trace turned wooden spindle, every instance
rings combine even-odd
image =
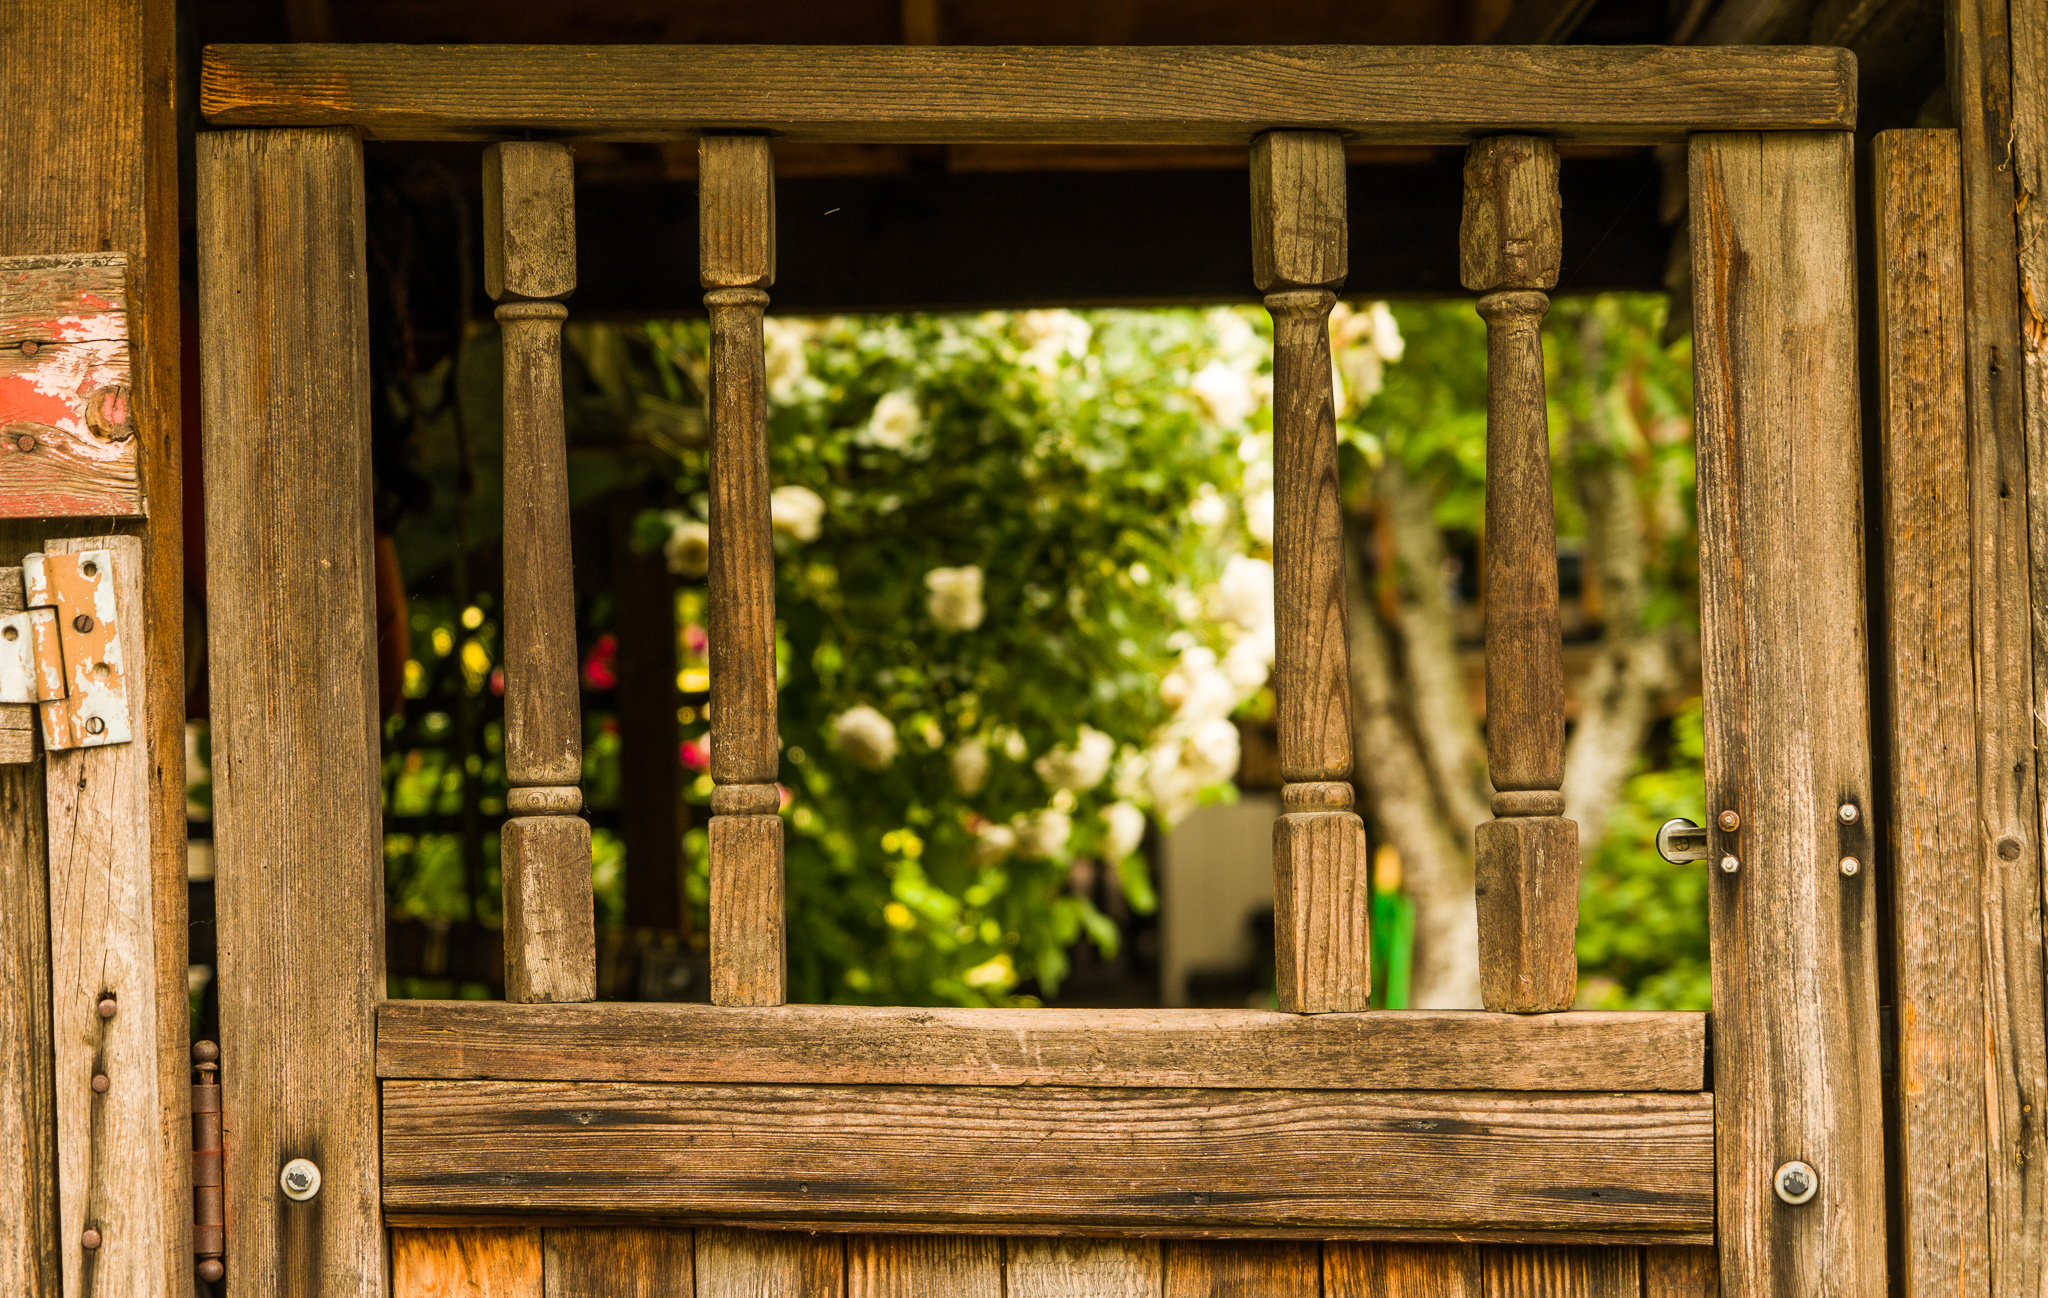
[[[1466,158],[1460,277],[1466,288],[1483,293],[1477,305],[1488,333],[1488,428],[1484,590],[1488,758],[1495,819],[1477,827],[1475,866],[1483,1004],[1493,1011],[1539,1012],[1569,1009],[1575,999],[1579,853],[1577,825],[1563,816],[1564,700],[1558,604],[1557,563],[1541,328],[1560,266],[1561,226],[1557,154],[1548,139],[1500,136],[1471,145]]]
[[[730,1006],[776,1006],[785,1000],[783,833],[776,782],[779,766],[774,644],[774,582],[762,321],[775,268],[773,161],[770,140],[756,136],[705,136],[700,142],[700,274],[711,324],[710,636],[712,817],[709,824],[710,990],[712,1003]]]
[[[1363,822],[1352,810],[1352,728],[1343,523],[1340,508],[1328,316],[1347,271],[1346,173],[1342,138],[1334,133],[1280,131],[1258,136],[1251,150],[1255,280],[1274,321],[1274,357],[1276,694],[1284,810],[1274,830],[1277,997],[1281,1010],[1305,1013],[1364,1010],[1370,1006],[1367,858]]]
[[[568,146],[547,141],[491,145],[484,159],[485,280],[501,326],[504,355],[504,736],[509,814],[502,835],[507,1000],[517,1002],[589,1002],[597,996],[590,829],[581,815],[581,725],[561,369],[562,299],[575,288],[573,164]]]

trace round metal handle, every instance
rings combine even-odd
[[[1662,824],[1657,835],[1656,844],[1659,854],[1669,862],[1675,864],[1704,860],[1709,856],[1708,831],[1686,818],[1674,818]]]
[[[305,1158],[295,1158],[286,1164],[279,1175],[280,1187],[287,1198],[299,1202],[310,1200],[318,1193],[321,1186],[321,1172],[317,1165]]]

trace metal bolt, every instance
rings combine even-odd
[[[80,1240],[82,1247],[88,1251],[98,1250],[102,1242],[102,1235],[96,1228],[88,1227],[82,1233]]]
[[[117,1011],[118,1005],[115,997],[110,992],[102,996],[97,1005],[97,1012],[102,1019],[111,1019]]]
[[[1718,814],[1717,821],[1719,828],[1725,832],[1736,832],[1741,827],[1741,820],[1738,812],[1732,809],[1727,809]]]
[[[1720,868],[1724,873],[1733,874],[1739,870],[1740,864],[1738,859],[1733,854],[1722,856],[1719,863]]]
[[[281,1171],[280,1185],[285,1195],[293,1201],[302,1202],[313,1198],[319,1191],[321,1184],[321,1174],[317,1165],[307,1159],[297,1158],[288,1162]]]
[[[1801,1161],[1794,1160],[1780,1166],[1774,1176],[1774,1186],[1777,1196],[1788,1205],[1801,1205],[1811,1200],[1818,1191],[1818,1174],[1811,1166]]]
[[[35,436],[23,433],[16,438],[15,445],[17,450],[23,452],[33,452],[37,446]]]
[[[1853,877],[1860,872],[1860,863],[1856,857],[1843,857],[1840,862],[1840,871],[1846,877]]]
[[[104,1073],[96,1073],[91,1080],[91,1088],[95,1093],[104,1094],[110,1089],[110,1079]]]
[[[89,734],[98,735],[104,733],[107,727],[104,719],[96,716],[87,719],[85,728]]]
[[[1846,802],[1838,808],[1838,818],[1843,825],[1852,825],[1858,821],[1860,814],[1859,809],[1855,804]]]
[[[75,630],[80,633],[90,632],[94,626],[94,620],[90,615],[81,613],[73,619],[73,625]]]

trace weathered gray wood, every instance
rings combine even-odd
[[[2048,733],[2038,689],[2048,666],[2048,612],[2031,596],[2048,590],[2043,549],[2029,550],[2029,520],[2048,541],[2047,477],[2029,452],[2029,432],[2041,427],[2042,407],[2026,410],[2022,379],[2040,374],[2048,284],[2020,280],[2019,259],[2040,265],[2040,249],[2014,239],[2038,228],[2043,189],[2015,190],[2015,165],[2040,180],[2042,20],[2036,3],[1999,0],[1954,0],[1944,5],[1948,101],[1957,128],[1961,170],[1963,319],[1973,573],[1977,768],[1976,869],[1985,882],[1983,917],[1990,1078],[1988,1142],[1991,1279],[1993,1293],[2038,1293],[2048,1276],[2048,1123],[2048,1002],[2044,1002],[2042,891],[2047,870],[2037,756]],[[2030,64],[2032,100],[2021,105],[2017,76]]]
[[[1989,1283],[1985,1092],[1987,1024],[1981,926],[1984,902],[1975,825],[1955,811],[1978,803],[1971,603],[1971,544],[1964,346],[1960,172],[1956,136],[1952,131],[1891,131],[1876,136],[1873,152],[1882,469],[1885,670],[1882,679],[1891,731],[1886,869],[1891,887],[1899,1085],[1894,1086],[1901,1277],[1907,1295],[1986,1292]]]
[[[1697,1091],[1705,1085],[1705,1015],[1693,1013],[1572,1013],[1508,1017],[1456,1011],[1378,1011],[1370,1015],[1308,1017],[1254,1010],[985,1010],[800,1005],[758,1009],[679,1004],[525,1006],[473,1001],[387,1001],[378,1009],[378,1073],[386,1078],[826,1084],[1035,1085],[1553,1091]]]
[[[397,1229],[391,1233],[392,1298],[543,1298],[542,1230],[535,1228],[485,1228],[449,1229]]]
[[[846,1249],[841,1237],[723,1228],[704,1228],[696,1231],[696,1298],[838,1298],[845,1293]]]
[[[1680,141],[1689,129],[1841,129],[1854,125],[1854,61],[1839,51],[1812,49],[1369,47],[1052,48],[720,46],[502,47],[225,45],[208,48],[202,72],[201,109],[214,125],[355,125],[377,138],[487,138],[529,131],[571,130],[587,138],[674,138],[709,129],[774,131],[791,140],[930,143],[1013,142],[1242,144],[1277,123],[1389,144],[1463,144],[1477,134],[1544,133],[1571,142],[1656,143]]]
[[[1167,1298],[1234,1298],[1238,1295],[1312,1295],[1319,1292],[1321,1277],[1320,1249],[1312,1242],[1258,1242],[1230,1243],[1169,1240],[1165,1247],[1164,1292]]]
[[[693,1232],[687,1229],[614,1226],[597,1228],[553,1227],[543,1231],[542,1268],[544,1298],[694,1298],[696,1291],[694,1267],[695,1246]]]
[[[1163,1298],[1163,1249],[1158,1241],[1123,1239],[1051,1239],[1009,1238],[1004,1245],[1004,1298]]]
[[[1331,1243],[1325,1245],[1323,1279],[1325,1298],[1482,1298],[1481,1249],[1472,1244],[1355,1244]]]
[[[380,1217],[373,1009],[384,991],[380,787],[372,580],[369,381],[361,146],[350,130],[209,132],[199,144],[200,297],[209,579],[208,589],[223,1100],[227,1131],[228,1274],[240,1290],[355,1295],[382,1293],[385,1253]],[[291,1204],[277,1186],[282,1164],[302,1155],[319,1163],[323,1186],[314,1201]]]
[[[0,766],[0,1292],[25,1298],[52,1298],[60,1292],[55,1109],[51,1010],[49,901],[44,770],[38,763]],[[19,611],[21,592],[19,569],[0,569],[0,612]]]
[[[852,1235],[846,1241],[846,1298],[1005,1298],[1002,1239],[986,1236],[901,1235]]]
[[[1436,1229],[1499,1228],[1672,1238],[1712,1229],[1712,1096],[1702,1095],[1510,1095],[1498,1093],[754,1086],[391,1081],[384,1083],[385,1205],[409,1213],[533,1210],[630,1216],[942,1224],[991,1231],[1019,1225]]]
[[[1690,171],[1708,805],[1739,812],[1739,835],[1715,830],[1715,852],[1737,858],[1737,871],[1714,870],[1711,889],[1718,1152],[1718,1232],[1723,1272],[1735,1293],[1804,1292],[1825,1280],[1833,1292],[1877,1295],[1885,1290],[1884,1198],[1873,871],[1842,872],[1840,859],[1871,860],[1853,242],[1852,143],[1845,134],[1709,134],[1692,137]],[[1775,1168],[1797,1158],[1819,1170],[1819,1194],[1798,1208],[1780,1203],[1771,1190]],[[1859,809],[1851,824],[1837,815],[1844,803]]]

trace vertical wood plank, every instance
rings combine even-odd
[[[754,1231],[726,1228],[699,1228],[695,1233],[696,1298],[842,1298],[845,1292],[846,1254],[844,1236],[768,1231]]]
[[[1163,1293],[1163,1253],[1160,1241],[1137,1239],[1072,1239],[1012,1237],[1005,1242],[1003,1298],[1160,1298]]]
[[[155,997],[154,883],[149,861],[148,732],[140,728],[130,744],[56,751],[46,757],[50,907],[50,979],[59,1193],[59,1249],[66,1296],[149,1291],[158,1283],[170,1247],[155,1189],[171,1169],[159,1132],[164,1108],[157,1062],[159,1006]],[[124,645],[140,642],[143,603],[142,542],[126,536],[47,541],[48,554],[106,549],[112,559],[117,634]],[[146,654],[124,671],[131,696],[147,697]],[[103,1091],[93,1083],[98,1075],[109,1079]]]
[[[1468,1244],[1329,1243],[1324,1245],[1324,1292],[1327,1298],[1480,1298],[1482,1291],[1480,1247]]]
[[[1003,1239],[992,1236],[922,1234],[918,1235],[854,1235],[846,1241],[846,1298],[1004,1298]]]
[[[1164,1292],[1167,1298],[1314,1298],[1322,1294],[1321,1245],[1309,1242],[1217,1241],[1167,1241],[1165,1245]]]
[[[44,769],[40,761],[0,765],[0,1294],[47,1298],[59,1292],[56,1186],[57,1178],[51,1010],[49,900]],[[0,615],[22,610],[21,569],[0,566]],[[34,756],[33,707],[23,707],[22,740]]]
[[[146,658],[150,692],[130,699],[132,723],[148,733],[155,759],[148,768],[157,1044],[162,1179],[154,1186],[164,1247],[150,1292],[172,1293],[189,1283],[191,1190],[186,1168],[189,1041],[183,763],[185,615],[180,417],[179,184],[176,78],[176,0],[127,0],[36,12],[0,26],[0,173],[0,255],[58,255],[119,250],[129,254],[133,403],[143,498],[152,517],[110,529],[143,538],[146,612],[141,643],[130,651]],[[46,535],[42,522],[0,524],[0,564],[14,564]],[[51,94],[48,69],[65,68],[63,94]],[[9,1147],[0,1150],[0,1165],[13,1158]]]
[[[1905,1294],[1985,1293],[1989,1283],[1985,1014],[1982,937],[1983,893],[1976,826],[1957,810],[1978,805],[1971,628],[1971,546],[1963,314],[1960,172],[1956,135],[1949,131],[1893,131],[1877,135],[1873,148],[1883,505],[1884,669],[1881,682],[1890,718],[1891,799],[1886,814],[1897,1023],[1895,1104],[1901,1276]]]
[[[565,428],[561,389],[561,325],[567,312],[561,301],[575,286],[573,168],[569,146],[553,142],[522,141],[491,145],[484,154],[485,281],[495,299],[504,352],[504,551],[505,759],[510,818],[501,831],[507,1000],[519,1002],[582,1002],[596,999],[596,955],[589,824],[580,817],[582,746]]]
[[[1720,1298],[1717,1259],[1713,1249],[1697,1247],[1648,1247],[1643,1250],[1642,1298]]]
[[[369,398],[361,143],[346,129],[206,132],[198,142],[201,318],[218,943],[230,1283],[239,1294],[369,1295],[383,1292],[373,1010],[384,989],[380,791],[370,521]],[[277,1184],[281,1167],[293,1157],[311,1157],[323,1171],[319,1196],[302,1204],[285,1200]]]
[[[1973,567],[1978,783],[1976,856],[1984,879],[1985,982],[1990,1016],[1989,1195],[1993,1293],[2037,1294],[2048,1280],[2048,1122],[2048,1003],[2044,1003],[2043,844],[2037,751],[2048,735],[2038,683],[2048,668],[2048,560],[2047,474],[2029,472],[2029,419],[2037,432],[2044,413],[2026,409],[2021,379],[2039,375],[2048,334],[2042,281],[2033,279],[2023,303],[2018,261],[2041,265],[2041,249],[2024,236],[2039,227],[2043,189],[2015,192],[2016,169],[2039,184],[2042,152],[2042,19],[2038,0],[1951,0],[1945,7],[1948,92],[1961,163],[1965,374]],[[2030,98],[2022,104],[2017,76],[2030,72]],[[2035,530],[2030,570],[2029,513]]]
[[[542,1230],[535,1228],[493,1229],[399,1229],[391,1231],[392,1298],[543,1298]]]
[[[1739,812],[1739,832],[1714,831],[1715,857],[1730,856],[1738,869],[1713,871],[1711,901],[1719,1243],[1723,1271],[1736,1293],[1879,1295],[1885,1288],[1885,1198],[1876,1009],[1875,884],[1870,868],[1844,873],[1841,859],[1869,862],[1870,784],[1861,555],[1861,448],[1855,341],[1851,141],[1844,133],[1726,133],[1693,136],[1690,159],[1708,805]],[[1782,1203],[1772,1190],[1775,1169],[1797,1159],[1818,1170],[1818,1194],[1802,1205]],[[1844,804],[1859,809],[1849,824],[1837,812]]]
[[[712,817],[709,836],[711,1000],[720,1005],[778,1005],[785,997],[785,940],[775,676],[773,551],[767,442],[763,318],[775,272],[773,156],[767,137],[706,135],[699,143],[700,272],[711,328],[710,636]]]
[[[38,755],[38,710],[34,704],[0,703],[0,768],[33,763]],[[22,613],[24,609],[21,567],[0,565],[0,616]],[[40,818],[32,830],[23,824],[23,831],[41,835]],[[4,1095],[0,1095],[0,1106],[9,1102]],[[8,895],[19,895],[15,889],[8,889]],[[0,777],[11,773],[0,769]],[[8,881],[0,880],[0,888]]]
[[[1482,294],[1476,308],[1488,326],[1488,378],[1485,588],[1487,741],[1494,819],[1475,828],[1475,873],[1482,1001],[1492,1011],[1545,1012],[1571,1008],[1575,997],[1579,850],[1576,824],[1562,816],[1565,730],[1556,542],[1541,326],[1560,267],[1562,236],[1557,154],[1550,140],[1508,135],[1476,142],[1466,152],[1460,255],[1462,284]]]
[[[1343,525],[1339,497],[1328,318],[1349,267],[1343,139],[1332,133],[1278,131],[1253,140],[1251,171],[1254,277],[1274,322],[1274,356],[1276,701],[1284,811],[1274,826],[1276,989],[1280,1009],[1305,1014],[1370,1008],[1369,894],[1363,821],[1353,812],[1349,645]]]
[[[543,1298],[695,1298],[694,1233],[687,1229],[610,1226],[598,1228],[549,1228],[543,1233]]]
[[[1641,1249],[1627,1246],[1541,1247],[1492,1247],[1482,1250],[1482,1282],[1485,1298],[1641,1298]]]

